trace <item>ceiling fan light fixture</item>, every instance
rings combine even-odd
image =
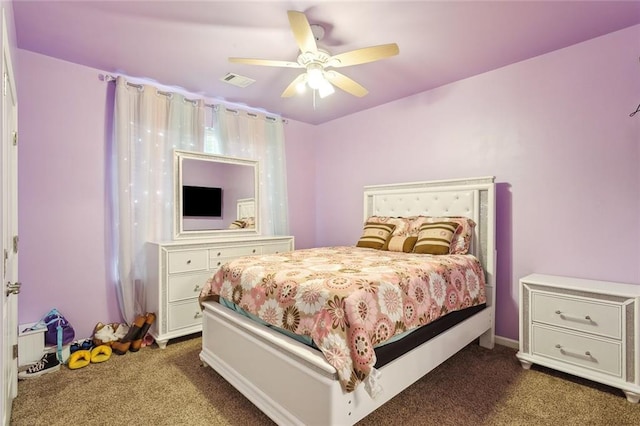
[[[315,90],[319,89],[323,82],[326,81],[323,74],[323,69],[321,65],[317,64],[309,64],[307,68],[307,82],[310,88]]]
[[[298,94],[302,94],[306,92],[307,81],[306,80],[306,74],[304,78],[296,84],[296,91]]]
[[[324,98],[334,93],[336,91],[335,90],[332,84],[328,81],[323,79],[322,83],[318,89],[318,91],[320,98]]]

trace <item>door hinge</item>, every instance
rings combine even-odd
[[[18,253],[19,238],[17,235],[13,237],[13,249],[14,253]]]
[[[13,347],[13,359],[17,359],[18,357],[18,344],[14,344]]]
[[[13,133],[13,146],[17,146],[18,140],[18,133],[19,132],[15,131]]]

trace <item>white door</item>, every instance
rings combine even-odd
[[[0,132],[2,148],[0,152],[1,157],[0,189],[2,193],[0,198],[1,206],[0,211],[2,227],[1,243],[2,247],[2,268],[0,272],[2,276],[2,301],[0,315],[2,334],[0,356],[0,363],[2,367],[2,386],[0,393],[2,399],[1,414],[2,425],[8,425],[10,420],[12,402],[17,394],[17,339],[18,329],[17,318],[18,294],[20,285],[18,278],[18,241],[17,188],[17,102],[12,65],[8,43],[5,15],[3,8],[2,13],[2,94],[2,100],[0,104],[2,119]]]

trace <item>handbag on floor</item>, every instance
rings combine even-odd
[[[66,318],[55,308],[54,308],[46,314],[40,322],[47,328],[45,332],[45,344],[54,345],[56,346],[57,357],[60,362],[63,363],[62,347],[72,342],[75,337],[75,332],[72,326]]]

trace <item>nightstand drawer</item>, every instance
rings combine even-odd
[[[193,250],[189,251],[171,252],[168,255],[168,272],[171,273],[187,272],[191,271],[208,270],[208,265],[207,250]]]
[[[532,292],[532,321],[600,335],[617,339],[621,339],[622,317],[620,306],[604,302],[590,301],[554,295]]]
[[[182,328],[198,325],[202,323],[202,313],[196,298],[195,300],[183,303],[175,303],[169,305],[168,314],[168,327],[169,331],[176,330]]]
[[[168,288],[169,302],[193,298],[197,298],[199,296],[200,292],[212,274],[212,273],[208,271],[203,273],[190,274],[172,275],[168,277]]]
[[[577,335],[554,329],[533,325],[532,330],[532,354],[557,360],[561,362],[574,365],[618,377],[622,376],[622,350],[621,343]]]

